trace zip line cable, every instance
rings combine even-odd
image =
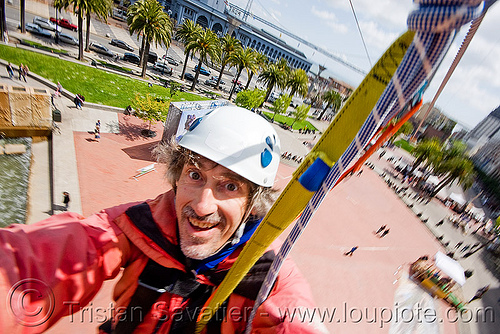
[[[364,38],[357,18],[356,12],[352,3],[352,0],[349,0],[350,5],[355,19],[358,30],[360,34],[361,39],[366,53],[370,66],[370,68],[373,67],[372,62],[370,58]]]

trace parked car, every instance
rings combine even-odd
[[[27,23],[25,26],[27,31],[28,31],[33,34],[36,34],[44,37],[51,38],[52,36],[53,35],[49,31],[42,28],[38,25],[33,23]]]
[[[41,28],[52,31],[56,31],[56,25],[53,23],[48,19],[37,16],[35,16],[33,20],[33,23],[39,25]],[[57,31],[60,32],[62,31],[61,27],[57,27]]]
[[[170,56],[165,55],[161,58],[165,60],[170,64],[176,66],[177,66],[181,63],[180,62]]]
[[[153,67],[153,69],[157,71],[163,73],[161,74],[166,74],[171,75],[173,70],[172,67],[171,67],[167,65],[162,62],[156,62]]]
[[[126,61],[139,65],[140,63],[140,57],[132,53],[124,53],[123,60]]]
[[[68,29],[75,31],[77,31],[79,26],[72,24],[69,20],[62,18],[58,20],[57,19],[57,24],[62,27]],[[52,17],[51,16],[50,21],[55,23],[56,21],[56,19]]]
[[[112,39],[110,42],[110,44],[129,51],[134,51],[134,48],[125,42],[121,40],[116,39]]]
[[[153,64],[157,62],[158,58],[157,54],[153,51],[150,50],[149,53],[148,57],[148,61],[149,63],[153,63]],[[139,52],[139,54],[142,54],[142,49],[140,49]]]
[[[218,76],[212,76],[211,75],[210,80],[214,80],[216,81],[218,80]],[[220,85],[225,85],[225,83],[222,79],[220,82]]]
[[[194,81],[194,75],[190,73],[186,72],[184,75],[184,78],[190,81]],[[200,80],[196,81],[199,82],[199,81]]]
[[[272,92],[269,97],[268,100],[268,102],[272,103],[276,101],[281,95],[280,93],[276,92]]]
[[[216,87],[217,81],[216,79],[210,78],[212,79],[207,79],[205,82],[205,84],[209,86]],[[222,85],[220,83],[219,85],[219,89],[222,89]]]
[[[210,71],[202,66],[201,65],[200,71],[199,73],[203,75],[208,75],[206,76],[210,75]],[[193,70],[194,71],[196,71],[198,67],[198,66],[197,64]]]
[[[117,55],[106,47],[98,43],[92,42],[89,47],[90,49],[91,50],[97,53],[112,57],[116,56]]]
[[[59,41],[65,43],[73,45],[77,45],[79,44],[78,39],[72,36],[65,33],[58,33],[58,35]]]

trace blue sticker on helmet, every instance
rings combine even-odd
[[[267,149],[263,149],[265,150],[261,153],[261,163],[262,167],[266,167],[270,164],[272,160],[272,156],[271,152]]]
[[[271,151],[273,150],[273,144],[272,140],[269,136],[267,137],[266,138],[266,142],[269,147],[270,147]]]
[[[198,117],[200,118],[195,119],[192,123],[189,128],[189,131],[191,131],[195,129],[199,124],[202,120],[202,117]]]

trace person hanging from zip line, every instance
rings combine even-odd
[[[280,159],[280,144],[277,134],[271,125],[260,116],[240,107],[221,107],[194,121],[186,133],[178,142],[174,140],[160,144],[155,151],[159,162],[166,165],[166,178],[173,188],[154,199],[139,203],[129,203],[106,209],[87,218],[68,212],[54,216],[33,225],[13,225],[0,231],[0,300],[9,302],[8,307],[0,307],[0,333],[40,333],[54,325],[58,320],[83,308],[93,299],[105,281],[121,276],[115,286],[113,295],[115,312],[113,318],[101,319],[99,333],[193,333],[200,310],[215,289],[221,282],[275,200],[276,192],[273,186]],[[292,261],[287,258],[267,300],[258,308],[252,331],[260,333],[326,333],[326,327],[317,319],[310,321],[287,316],[293,312],[305,312],[315,306],[309,286]],[[203,333],[242,333],[260,287],[280,245],[276,241],[256,263],[204,329]],[[26,291],[37,291],[36,296]]]

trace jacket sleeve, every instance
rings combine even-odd
[[[319,314],[314,313],[318,311],[313,300],[309,285],[296,266],[289,257],[284,262],[281,268],[275,285],[266,301],[257,309],[256,316],[253,322],[252,333],[257,333],[261,334],[268,333],[328,333],[327,329],[321,321]]]
[[[7,301],[7,307],[0,307],[0,332],[9,333],[40,333],[54,324],[58,319],[75,311],[89,303],[99,290],[104,280],[115,278],[129,255],[130,249],[129,242],[112,221],[130,205],[124,205],[99,212],[85,219],[75,213],[65,213],[51,217],[34,225],[13,225],[0,231],[0,301],[4,306]]]

